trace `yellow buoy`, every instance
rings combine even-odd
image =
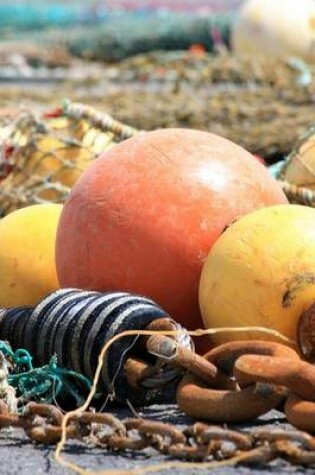
[[[279,205],[261,209],[244,216],[230,226],[219,238],[210,252],[202,270],[199,291],[199,299],[202,316],[206,328],[227,327],[261,326],[278,331],[292,340],[296,340],[297,323],[303,311],[315,301],[315,209],[298,205]],[[220,333],[212,337],[216,344],[232,340],[253,338],[270,339],[268,335],[252,331],[239,333]]]
[[[0,308],[16,306],[33,305],[50,292],[59,288],[55,265],[55,239],[57,226],[62,208],[62,204],[40,204],[26,207],[15,211],[0,220]]]
[[[312,62],[315,58],[315,4],[314,0],[246,0],[242,6],[237,19],[232,30],[232,47],[237,54],[256,56],[277,57],[297,56]]]
[[[281,179],[289,182],[294,185],[301,186],[314,190],[315,190],[315,131],[313,126],[311,130],[306,138],[300,141],[302,142],[296,146],[289,157],[284,168],[281,173]]]

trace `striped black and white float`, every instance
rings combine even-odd
[[[94,291],[87,291],[71,289],[61,289],[47,296],[36,307],[14,308],[2,311],[0,315],[0,339],[9,341],[13,349],[25,348],[32,354],[35,364],[40,365],[47,364],[52,356],[56,354],[60,366],[74,370],[93,379],[101,349],[108,340],[122,331],[142,329],[155,320],[169,316],[163,309],[150,299],[125,292],[114,292],[102,293]],[[136,404],[142,404],[159,401],[161,394],[161,389],[151,381],[143,391],[133,388],[128,385],[124,370],[124,365],[138,338],[137,336],[122,337],[111,345],[104,359],[99,389],[107,393],[114,394],[117,400],[123,401],[127,399]],[[171,382],[178,378],[181,371],[166,365],[162,370],[162,381]],[[187,335],[179,334],[178,341],[185,346],[193,349],[193,343]],[[161,373],[156,380],[161,381]],[[178,330],[183,328],[177,325]]]

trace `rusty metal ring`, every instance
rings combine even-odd
[[[295,394],[290,394],[285,403],[284,410],[287,420],[294,426],[301,430],[306,431],[311,433],[315,433],[315,402],[308,401],[304,400]],[[313,438],[310,440],[311,447],[306,447],[315,450],[315,442]]]
[[[234,368],[234,373],[237,379],[242,379],[245,383],[249,384],[257,381],[266,382],[266,381],[284,386],[292,392],[285,403],[284,410],[288,420],[294,427],[315,433],[315,366],[300,360],[291,360],[293,359],[256,355],[242,355],[236,362]]]
[[[34,402],[30,402],[26,407],[23,414],[25,417],[31,416],[34,418],[37,416],[48,419],[49,424],[56,426],[61,426],[63,418],[63,414],[57,407],[47,404],[39,404]]]
[[[61,426],[57,426],[49,424],[48,425],[25,427],[25,432],[34,442],[38,443],[51,444],[55,444],[60,441],[62,434],[62,430]],[[80,432],[75,424],[70,424],[66,430],[66,435],[68,439],[73,438],[80,438],[81,436]]]
[[[267,441],[269,444],[280,440],[282,441],[284,440],[295,444],[300,446],[301,448],[309,450],[315,450],[315,441],[313,437],[305,432],[295,430],[279,429],[273,429],[272,431],[265,429],[257,429],[250,435],[256,444],[264,445]]]
[[[26,428],[28,424],[29,426],[29,421],[25,418],[20,417],[18,414],[8,413],[0,413],[0,429],[8,427],[13,427]]]
[[[243,355],[235,362],[234,373],[238,381],[240,378],[247,384],[251,384],[255,382],[267,382],[283,386],[289,389],[303,399],[310,401],[315,401],[315,366],[300,360],[294,360],[287,358],[282,358],[258,355]]]
[[[151,439],[142,434],[137,438],[133,438],[129,436],[115,436],[115,435],[108,437],[105,444],[108,448],[119,450],[142,450],[150,446],[151,442]]]
[[[300,360],[298,353],[293,349],[280,343],[256,340],[250,341],[234,341],[223,344],[211,350],[207,355],[207,359],[211,362],[227,375],[232,376],[235,362],[240,356],[249,354],[254,355],[263,355],[275,357],[287,358],[295,360]],[[238,382],[242,385],[242,381]]]
[[[253,446],[251,437],[247,435],[233,430],[225,429],[221,427],[215,426],[209,426],[198,436],[202,444],[208,443],[207,444],[215,440],[220,442],[221,444],[227,441],[231,442],[238,450],[249,450]]]
[[[217,422],[243,422],[255,419],[280,404],[286,395],[286,390],[282,387],[267,383],[255,383],[238,391],[226,390],[219,384],[212,388],[207,387],[202,381],[193,375],[187,374],[180,383],[177,390],[177,403],[182,410],[192,417]],[[299,361],[299,356],[293,349],[273,342],[250,341],[232,342],[221,345],[205,355],[206,359],[216,365],[221,373],[232,376],[235,361],[242,355],[248,354],[280,356]]]
[[[215,389],[207,389],[194,375],[186,375],[179,385],[177,392],[177,402],[180,408],[190,416],[198,419],[202,419],[214,422],[229,422],[229,423],[250,421],[267,412],[281,403],[285,395],[283,388],[279,388],[268,384],[262,385],[259,384],[251,386],[240,391],[234,391]]]
[[[181,444],[185,444],[186,439],[182,432],[173,426],[167,423],[158,422],[154,421],[145,421],[145,419],[138,429],[139,434],[143,434],[151,436],[157,436],[156,444],[155,441],[152,446],[157,450],[162,453],[168,453],[168,447],[171,445]],[[170,439],[170,443],[166,443],[165,439]]]
[[[253,447],[252,439],[250,435],[227,429],[217,426],[210,426],[204,423],[198,422],[184,430],[183,433],[185,435],[187,440],[186,444],[178,444],[170,446],[168,450],[168,454],[177,458],[182,459],[198,461],[205,461],[210,456],[215,458],[218,452],[221,456],[228,453],[230,457],[240,450],[244,451],[249,450]],[[227,440],[230,444],[226,444]]]
[[[122,423],[126,430],[126,435],[111,435],[105,440],[105,444],[109,447],[113,449],[122,450],[142,450],[148,447],[152,444],[152,435],[145,434],[138,431],[139,427],[143,424],[143,419],[133,418],[129,418],[122,421]],[[130,434],[134,432],[136,434]]]
[[[87,434],[96,434],[103,444],[107,444],[107,440],[113,436],[124,437],[128,434],[124,425],[118,418],[113,415],[109,413],[82,412],[82,414],[70,418],[70,421],[77,424],[78,430],[81,429],[82,432],[87,431]],[[104,428],[110,428],[110,433]]]

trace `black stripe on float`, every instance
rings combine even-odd
[[[50,341],[51,349],[51,353],[55,352],[58,354],[60,363],[63,366],[67,368],[71,368],[70,359],[70,350],[73,343],[73,331],[70,326],[75,326],[76,323],[80,317],[80,316],[90,303],[95,301],[99,299],[99,295],[100,294],[96,293],[90,297],[86,297],[81,301],[77,302],[73,305],[68,306],[67,309],[55,330],[54,335],[52,335],[52,340]],[[66,340],[66,345],[64,344]]]
[[[60,298],[62,298],[72,294],[79,291],[76,289],[59,289],[46,297],[34,308],[32,313],[29,318],[27,323],[25,326],[24,338],[24,342],[23,346],[32,354],[36,353],[34,351],[37,338],[37,326],[41,319],[43,315],[45,316],[46,312],[50,310],[54,305],[58,304]]]
[[[77,294],[76,298],[66,303],[59,309],[56,308],[50,315],[48,320],[44,324],[41,331],[40,336],[41,340],[45,343],[44,351],[42,353],[43,358],[44,356],[46,362],[50,359],[52,355],[56,353],[59,360],[60,361],[61,356],[56,350],[54,343],[55,339],[55,335],[58,330],[59,325],[62,325],[63,321],[66,317],[72,310],[75,311],[77,305],[82,301],[87,303],[93,298],[99,294],[96,292],[87,291],[83,291]]]
[[[9,342],[12,348],[13,349],[17,349],[16,343],[17,345],[18,343],[16,335],[21,325],[27,317],[32,309],[31,307],[19,307],[17,308],[11,308],[5,311],[5,317],[1,324],[1,333],[0,338]]]
[[[38,341],[38,345],[35,354],[39,364],[43,364],[47,363],[45,356],[46,346],[48,343],[46,339],[46,333],[50,327],[51,323],[56,317],[61,312],[78,299],[78,297],[82,292],[77,290],[70,294],[62,296],[54,301],[54,302],[48,309],[46,306],[46,310],[42,310],[39,315],[35,328],[36,337]]]
[[[24,323],[32,311],[32,307],[25,307],[23,308],[17,308],[15,313],[11,315],[11,324],[9,328],[9,332],[8,339],[12,348],[12,349],[17,350],[16,349],[20,348],[19,343],[18,336],[20,331],[21,325],[22,327]]]
[[[6,309],[2,308],[0,310],[0,339],[1,337],[1,327],[3,322],[5,318],[5,316],[6,312],[10,309]]]
[[[127,358],[126,350],[137,340],[137,337],[130,336],[116,341],[109,349],[105,357],[102,372],[102,376],[103,380],[107,386],[108,391],[112,392],[114,384],[115,391],[119,399],[124,400],[128,398],[132,399],[131,394],[131,389],[128,385],[123,370],[124,364]],[[168,316],[162,308],[156,305],[139,305],[127,310],[121,314],[119,319],[115,323],[115,325],[107,335],[107,340],[111,337],[121,332],[127,324],[129,330],[139,330],[145,328],[148,324],[157,319]]]
[[[96,366],[95,360],[97,362],[99,353],[101,350],[104,343],[108,338],[108,333],[116,320],[121,314],[123,312],[129,309],[133,306],[143,302],[147,305],[151,305],[152,301],[128,294],[124,297],[115,299],[113,303],[104,308],[98,317],[93,319],[92,320],[86,340],[84,344],[83,353],[84,368],[87,374],[93,378]],[[100,331],[102,336],[99,343],[99,337]],[[128,330],[128,325],[123,329]]]
[[[75,312],[70,312],[66,317],[63,322],[63,327],[61,332],[59,332],[58,339],[58,345],[61,350],[62,358],[62,362],[65,367],[69,367],[74,369],[71,362],[71,352],[73,351],[73,347],[76,346],[75,337],[74,339],[75,330],[80,320],[82,314],[88,311],[89,306],[94,304],[99,305],[99,302],[102,297],[97,296],[92,299],[87,305],[82,305],[82,307]],[[79,347],[77,351],[81,352],[83,349]]]
[[[21,319],[18,326],[15,331],[16,331],[16,348],[14,349],[23,348],[27,349],[25,346],[25,331],[30,317],[33,311],[33,307],[29,307]]]
[[[80,354],[84,352],[85,342],[81,338],[82,330],[84,326],[89,320],[91,316],[91,309],[88,308],[81,317],[78,321],[74,330],[74,336],[73,341],[74,343],[71,347],[71,355],[70,353],[71,363],[72,367],[77,371],[82,372],[81,361]],[[106,314],[111,311],[112,308],[115,308],[120,305],[120,301],[124,301],[129,298],[129,294],[116,292],[114,293],[109,293],[105,295],[103,301],[104,305],[101,312],[96,312],[100,315]]]
[[[86,317],[85,320],[81,319],[80,323],[81,327],[81,331],[79,337],[80,350],[79,359],[80,360],[79,364],[83,372],[91,378],[95,377],[93,372],[92,374],[90,370],[89,362],[86,358],[86,351],[90,344],[93,345],[93,341],[91,341],[91,333],[92,329],[96,322],[100,322],[104,320],[104,311],[107,316],[107,310],[109,306],[110,306],[119,299],[127,298],[129,293],[111,292],[107,294],[111,296],[111,300],[104,301],[104,303],[93,310],[93,308]]]
[[[1,325],[1,332],[0,336],[2,340],[6,340],[10,342],[9,325],[11,324],[12,318],[13,320],[17,309],[13,308],[9,308],[11,309],[5,310],[5,318],[2,320]]]
[[[49,343],[49,348],[50,354],[57,354],[62,365],[66,367],[66,365],[63,350],[63,346],[64,334],[67,332],[69,324],[73,318],[78,318],[81,313],[85,310],[88,305],[98,299],[100,294],[97,292],[92,292],[90,291],[88,296],[79,299],[71,305],[67,307],[61,318],[59,318],[55,325],[50,334]],[[70,346],[72,345],[72,341],[73,333],[69,342],[69,347],[65,350],[65,354],[70,354]]]

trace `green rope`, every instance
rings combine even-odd
[[[82,393],[89,391],[91,384],[90,380],[83,375],[74,371],[59,367],[57,364],[57,355],[53,356],[48,364],[34,369],[32,362],[32,357],[28,351],[24,349],[20,349],[13,351],[9,345],[4,341],[0,341],[0,350],[3,354],[12,364],[12,369],[8,377],[8,383],[17,390],[20,403],[31,400],[36,400],[43,403],[53,403],[58,396],[66,398],[69,396],[75,400],[76,405],[81,405],[85,399]]]

